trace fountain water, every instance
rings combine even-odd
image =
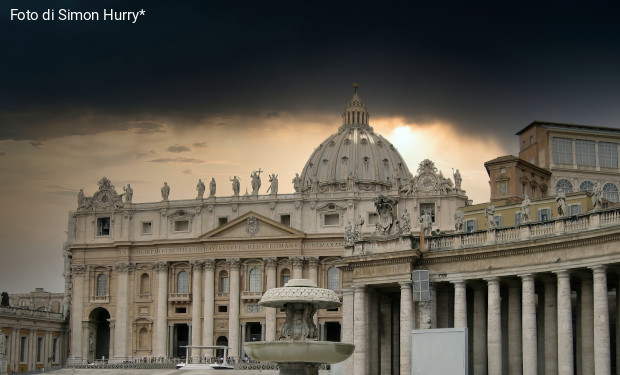
[[[286,320],[281,328],[279,341],[269,342],[248,342],[244,344],[245,351],[250,358],[260,361],[278,363],[281,375],[318,375],[318,369],[322,363],[332,364],[342,362],[353,353],[355,346],[351,344],[335,342],[318,341],[317,329],[313,319],[314,315],[318,309],[337,308],[342,304],[333,290],[318,288],[313,281],[305,279],[291,279],[284,287],[270,289],[266,291],[259,303],[262,306],[274,308],[285,308]]]

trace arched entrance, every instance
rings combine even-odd
[[[216,345],[219,346],[228,346],[228,341],[227,337],[223,336],[219,336],[216,341]],[[222,349],[218,349],[217,351],[216,349],[216,357],[218,358],[222,358],[223,356],[224,351]]]
[[[100,359],[108,359],[110,354],[109,352],[110,344],[110,322],[109,324],[110,315],[106,308],[98,307],[89,314],[90,331],[88,339],[88,356],[89,360]]]

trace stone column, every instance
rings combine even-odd
[[[168,288],[168,264],[165,262],[159,262],[155,264],[154,269],[157,274],[158,280],[156,324],[155,329],[155,350],[154,354],[158,357],[168,357],[167,344],[167,328]]]
[[[343,296],[342,315],[342,342],[354,344],[353,330],[354,312],[354,297],[352,289],[343,289],[342,292]],[[348,375],[354,375],[353,355],[343,362],[343,374]]]
[[[477,375],[486,375],[488,362],[487,361],[487,310],[485,303],[485,288],[481,285],[475,285],[474,289],[473,306],[473,349],[473,373]]]
[[[561,271],[556,271],[558,281],[557,286],[558,339],[558,375],[573,375],[573,338],[570,283],[569,272],[565,270]]]
[[[215,300],[215,274],[214,276],[215,263],[215,259],[206,259],[204,262],[204,306],[203,304],[204,313],[203,330],[202,345],[207,346],[214,346],[214,322]]]
[[[400,311],[400,371],[400,375],[411,375],[411,332],[414,328],[413,323],[413,305],[412,286],[410,281],[403,282],[399,282],[401,292]]]
[[[306,260],[308,265],[309,275],[308,274],[309,279],[313,281],[320,287],[318,280],[318,268],[319,258],[317,257],[306,257]]]
[[[128,322],[129,314],[129,274],[135,270],[135,264],[130,263],[120,262],[115,265],[115,270],[117,274],[116,307],[116,321],[115,338],[115,351],[114,360],[119,362],[130,359],[131,344],[129,346],[128,334],[130,326]]]
[[[430,286],[430,297],[431,299],[430,301],[431,327],[429,328],[436,329],[437,327],[438,318],[437,313],[437,305],[438,303],[437,298],[438,292],[437,294],[436,286],[432,283]]]
[[[455,294],[454,299],[454,328],[467,328],[467,313],[466,290],[465,281],[454,281]]]
[[[229,265],[229,273],[230,277],[229,288],[230,286],[229,295],[229,345],[230,349],[229,354],[232,357],[239,357],[240,349],[239,321],[240,303],[240,276],[239,272],[240,266],[240,258],[229,258],[227,261]]]
[[[392,310],[391,301],[387,296],[382,296],[380,303],[381,334],[380,335],[380,351],[381,375],[392,375],[391,351],[393,350],[391,345],[392,335]]]
[[[73,276],[72,278],[73,282],[72,291],[73,300],[71,306],[71,330],[72,334],[71,347],[71,353],[78,361],[87,359],[87,353],[82,352],[82,342],[89,339],[82,336],[82,322],[84,319],[83,315],[84,297],[84,273],[87,268],[83,265],[72,265]]]
[[[523,374],[523,364],[524,360],[522,357],[522,331],[521,296],[522,290],[520,285],[513,280],[509,286],[508,299],[508,361],[509,373],[510,375]]]
[[[293,271],[292,278],[294,279],[298,279],[303,278],[303,265],[304,257],[300,256],[294,256],[289,258],[293,265]]]
[[[580,314],[581,322],[581,375],[593,375],[595,366],[594,361],[594,314],[593,307],[594,303],[593,290],[593,282],[589,274],[583,274],[581,278]]]
[[[276,332],[277,328],[276,317],[277,309],[267,307],[263,309],[265,309],[266,341],[275,341],[276,337]],[[266,273],[266,289],[272,289],[276,287],[277,277],[277,258],[263,258],[265,263]]]
[[[488,331],[487,335],[488,359],[488,372],[491,374],[501,374],[502,370],[502,343],[501,320],[500,286],[498,278],[492,278],[487,280],[488,286]]]
[[[365,286],[356,286],[354,294],[354,320],[353,324],[355,349],[353,355],[353,359],[355,368],[354,373],[356,375],[367,375],[367,361],[366,338],[369,333],[367,329],[366,318],[366,303]]]
[[[169,331],[168,338],[168,357],[175,357],[177,353],[173,353],[174,341],[174,326],[175,325],[171,324],[168,327],[168,333]]]
[[[191,345],[200,346],[201,344],[201,334],[202,328],[201,324],[202,314],[202,292],[201,290],[202,282],[201,278],[202,274],[203,261],[197,260],[193,260],[189,262],[192,267],[192,308]],[[198,361],[200,357],[200,350],[192,350],[192,362],[194,363]]]
[[[611,374],[610,353],[610,343],[609,320],[607,285],[606,271],[603,265],[592,267],[593,272],[594,312],[594,348],[595,374]]]
[[[545,375],[556,375],[558,372],[558,342],[557,331],[558,327],[557,320],[557,292],[556,279],[548,278],[544,280],[544,365]]]
[[[534,278],[532,274],[520,275],[522,282],[522,339],[523,367],[523,375],[536,375],[538,363],[537,332],[536,301]],[[510,356],[514,355],[511,351]]]

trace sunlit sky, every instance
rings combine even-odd
[[[413,173],[422,159],[431,158],[447,177],[455,168],[461,171],[468,196],[476,202],[488,201],[488,179],[482,163],[498,156],[517,153],[516,132],[535,120],[620,127],[620,25],[617,21],[620,4],[608,1],[547,3],[524,1],[514,4],[490,2],[381,2],[303,3],[253,2],[242,5],[207,1],[164,2],[159,0],[94,2],[71,0],[6,0],[0,6],[0,41],[3,47],[0,78],[0,200],[3,210],[0,223],[0,291],[27,292],[39,287],[62,292],[62,245],[66,237],[68,212],[76,208],[79,188],[92,196],[102,176],[108,177],[119,192],[129,182],[134,189],[134,202],[158,201],[164,180],[171,186],[170,199],[193,198],[198,179],[217,179],[217,195],[231,195],[229,178],[239,174],[243,193],[253,169],[279,174],[281,193],[292,192],[291,177],[300,172],[313,150],[339,127],[343,109],[352,96],[355,81],[371,115],[371,126],[395,145]],[[49,8],[89,11],[145,9],[146,14],[135,23],[110,22],[10,21],[10,8],[44,11]]]

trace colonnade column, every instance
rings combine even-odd
[[[593,283],[590,275],[586,273],[581,278],[580,310],[581,336],[581,375],[592,375],[595,373],[594,356],[594,321],[593,323],[594,316],[593,303],[594,305],[593,288]]]
[[[274,308],[265,308],[266,323],[265,326],[266,341],[275,341],[276,331],[276,314],[277,310]],[[277,277],[276,273],[277,263],[277,258],[263,258],[265,263],[266,273],[266,290],[271,289],[276,287],[276,281]]]
[[[201,290],[202,282],[201,278],[202,274],[203,261],[198,260],[194,260],[189,262],[192,267],[192,315],[191,338],[191,345],[200,346],[202,340],[201,340],[202,296],[202,292]],[[200,350],[192,350],[192,361],[197,361],[200,357]]]
[[[523,364],[523,375],[536,375],[538,363],[537,332],[536,302],[534,278],[532,274],[520,275],[522,282],[522,342]],[[514,354],[510,352],[510,357]]]
[[[593,272],[594,312],[594,346],[595,374],[611,374],[610,355],[610,344],[609,317],[606,273],[605,266],[599,265],[592,268]]]
[[[206,259],[204,262],[204,307],[203,305],[204,313],[203,330],[202,345],[207,346],[214,346],[214,321],[215,299],[215,277],[214,273],[215,267],[215,259]]]
[[[291,260],[293,267],[293,271],[292,278],[294,279],[298,279],[303,278],[303,264],[304,258],[301,256],[294,256],[289,258]]]
[[[544,367],[546,375],[556,375],[558,372],[558,340],[557,331],[558,327],[557,320],[557,288],[556,279],[548,277],[544,281],[544,358]]]
[[[167,319],[168,297],[168,264],[165,262],[159,262],[155,264],[154,268],[158,276],[157,307],[155,334],[155,356],[162,357],[167,357],[168,355],[166,335],[167,337]]]
[[[367,334],[366,313],[366,295],[364,286],[358,286],[354,288],[354,316],[353,329],[355,349],[353,354],[353,358],[355,367],[354,371],[355,375],[366,375],[367,364],[366,345]]]
[[[354,319],[354,298],[352,289],[343,289],[342,292],[343,297],[342,312],[342,342],[354,344],[353,330],[354,331],[353,323]],[[348,375],[354,375],[354,371],[353,356],[351,356],[343,363],[343,374]]]
[[[569,272],[565,270],[556,272],[557,278],[557,310],[558,317],[557,321],[558,327],[558,375],[573,375],[573,333],[572,322],[571,299],[571,294]]]
[[[319,258],[317,257],[306,257],[308,268],[309,273],[308,275],[309,279],[313,281],[318,285],[319,285],[318,280],[318,268]]]
[[[488,329],[487,333],[488,361],[488,372],[491,374],[501,374],[502,370],[502,348],[501,315],[500,290],[499,278],[492,278],[487,280],[488,286]]]
[[[128,348],[128,311],[129,273],[135,271],[135,264],[122,262],[115,265],[115,270],[117,273],[117,292],[116,319],[115,339],[115,360],[121,361],[131,358],[128,354],[130,348]]]
[[[522,347],[522,329],[521,296],[522,290],[520,284],[514,281],[511,281],[508,291],[508,352],[509,354],[508,359],[509,375],[523,374]]]
[[[87,353],[82,352],[82,342],[89,339],[82,336],[83,305],[84,305],[84,274],[86,267],[82,265],[74,265],[72,268],[73,274],[72,278],[73,282],[72,291],[72,296],[73,300],[71,306],[71,330],[72,334],[71,347],[71,354],[75,357],[84,360],[86,360]],[[17,364],[17,359],[13,362]]]
[[[240,276],[239,272],[240,266],[240,258],[229,258],[227,260],[230,269],[229,310],[230,308],[228,329],[229,333],[229,345],[230,349],[229,353],[231,357],[239,357],[240,342],[239,327],[240,297]]]
[[[466,290],[465,281],[454,281],[453,283],[455,288],[454,301],[454,328],[467,328],[467,313]]]
[[[400,297],[400,341],[400,375],[409,375],[411,372],[411,332],[414,327],[413,322],[413,305],[412,286],[410,281],[399,282],[401,294]]]
[[[473,335],[473,372],[477,375],[486,375],[487,373],[488,362],[487,357],[488,352],[487,319],[487,308],[485,302],[485,289],[483,285],[475,284],[474,288],[473,303],[473,325],[471,334]]]

